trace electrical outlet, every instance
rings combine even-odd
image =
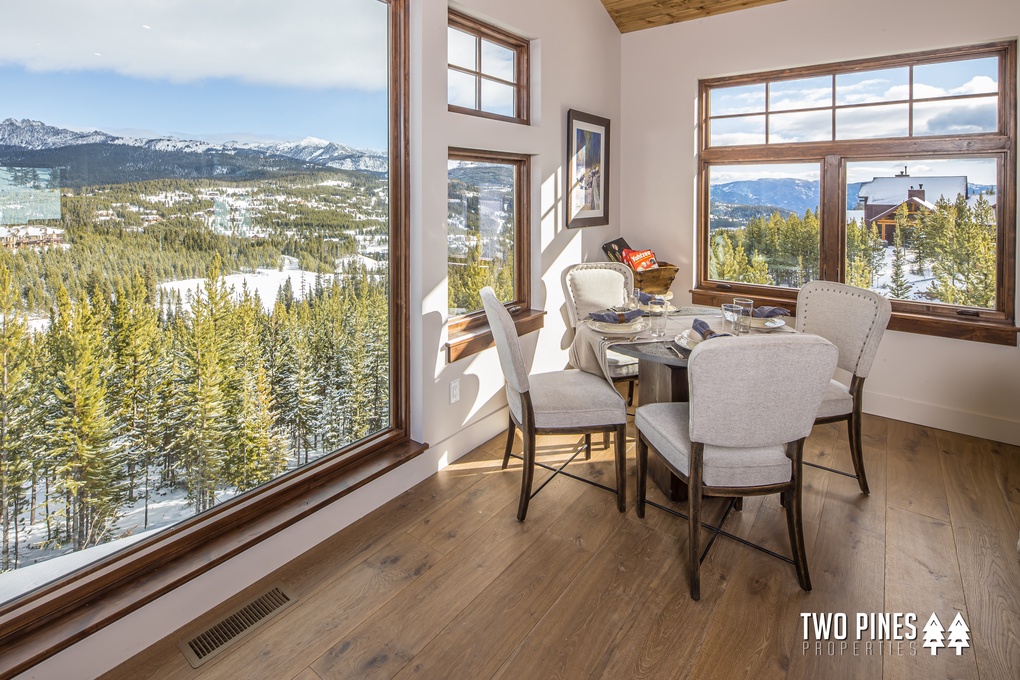
[[[459,401],[460,395],[460,383],[459,378],[450,381],[450,404],[453,404]]]

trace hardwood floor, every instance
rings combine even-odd
[[[503,436],[499,436],[292,562],[289,567],[105,675],[106,680],[161,678],[323,680],[334,678],[550,679],[793,678],[1020,678],[1020,566],[1016,546],[1020,516],[1020,448],[877,417],[865,417],[864,444],[871,496],[860,495],[856,480],[805,467],[804,521],[813,592],[800,591],[793,566],[721,537],[702,566],[701,601],[689,600],[685,522],[651,507],[643,521],[633,511],[633,457],[629,469],[630,510],[618,514],[613,494],[558,476],[533,500],[525,523],[515,521],[520,475],[519,460],[500,470]],[[176,644],[213,623],[238,602],[276,581],[284,582],[300,601],[266,626],[197,671],[190,667]],[[785,517],[776,497],[745,499],[743,511],[726,520],[729,531],[789,555]],[[915,613],[916,640],[880,644],[864,631],[855,650],[857,614]],[[817,426],[804,452],[807,459],[851,470],[845,429],[838,425]],[[946,629],[959,611],[969,628],[970,648],[930,650],[923,647],[925,625],[934,611]],[[802,613],[847,614],[847,638],[805,639]],[[592,462],[573,462],[571,469],[613,483],[612,451],[596,449]],[[559,459],[580,445],[581,437],[539,438],[540,454]],[[711,522],[722,512],[720,501],[709,501],[705,512]]]

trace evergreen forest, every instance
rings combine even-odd
[[[846,225],[846,282],[851,285],[876,290],[892,298],[983,308],[994,308],[996,303],[997,231],[994,207],[982,195],[971,205],[961,194],[954,202],[940,197],[932,211],[910,214],[904,204],[896,212],[890,242],[885,241],[876,223],[869,227],[862,221],[852,220]],[[796,288],[819,277],[820,228],[817,214],[809,210],[800,215],[774,211],[768,216],[752,216],[743,227],[711,229],[709,247],[709,274],[711,279]]]
[[[65,230],[61,247],[0,249],[0,572],[60,554],[88,548],[162,523],[156,508],[178,498],[192,515],[389,425],[389,306],[386,252],[388,225],[385,178],[354,172],[326,172],[255,181],[164,180],[62,189],[62,218],[41,223]],[[288,260],[311,274],[308,288],[296,290],[288,277],[270,302],[245,286],[229,286],[226,276],[262,268],[281,269]],[[204,279],[197,291],[184,293],[164,283],[193,278]],[[350,256],[357,253],[377,261],[376,267]],[[129,512],[134,521],[127,527],[121,522]]]

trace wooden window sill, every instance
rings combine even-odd
[[[446,346],[448,363],[476,354],[495,345],[492,334],[488,325],[484,324],[451,335]],[[518,336],[528,334],[544,327],[544,317],[547,312],[543,310],[527,309],[512,315]]]
[[[888,326],[889,330],[914,333],[1002,345],[1017,346],[1020,329],[1007,320],[984,319],[916,314],[894,310]],[[796,315],[796,299],[752,292],[735,287],[731,290],[721,289],[691,289],[694,304],[716,306],[726,302],[732,302],[733,296],[745,296],[753,298],[756,304],[777,305],[790,310],[792,314]]]
[[[203,514],[181,522],[78,571],[0,607],[0,678],[10,678],[121,618],[390,471],[429,448],[392,431],[353,446],[347,454],[312,463]]]

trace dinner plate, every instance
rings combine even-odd
[[[692,329],[686,329],[675,337],[675,342],[682,347],[689,350],[693,350],[693,347],[703,340],[700,334]]]
[[[750,319],[750,324],[751,328],[762,332],[768,332],[782,327],[786,325],[785,321],[780,317],[762,318],[754,317]]]
[[[590,326],[597,332],[606,335],[632,335],[642,331],[647,327],[643,319],[626,323],[611,323],[599,321],[589,321]]]
[[[675,306],[667,302],[666,309],[667,313],[672,313],[678,311],[678,307]],[[651,311],[651,305],[644,304],[639,307],[645,312]]]

